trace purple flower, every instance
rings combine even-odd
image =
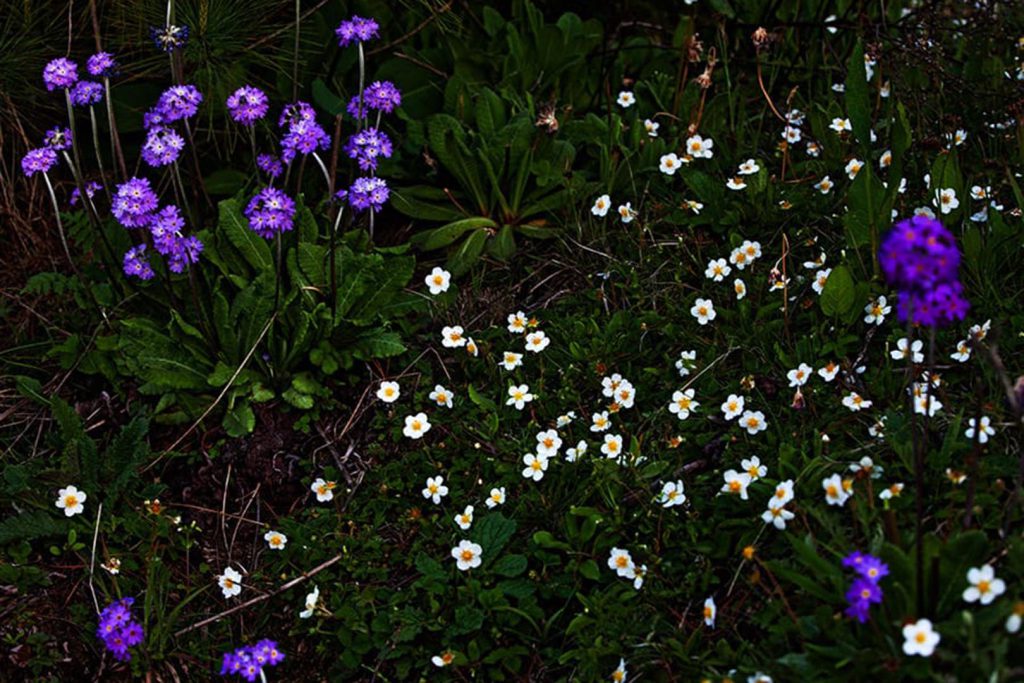
[[[345,151],[351,159],[356,159],[361,170],[368,171],[376,169],[378,157],[391,157],[393,148],[391,141],[385,133],[372,127],[366,129],[351,136],[345,147]]]
[[[44,137],[44,144],[48,147],[56,151],[62,151],[72,147],[72,131],[68,128],[62,128],[58,126],[47,131]]]
[[[162,127],[166,123],[165,116],[162,110],[157,107],[153,107],[144,114],[143,121],[143,126],[147,131],[156,128]]]
[[[183,48],[189,38],[189,30],[188,26],[179,26],[169,25],[164,27],[151,27],[150,32],[151,37],[157,48],[165,52],[171,52],[177,49]]]
[[[149,227],[155,247],[159,253],[166,256],[174,252],[177,241],[181,236],[181,232],[185,226],[184,220],[181,215],[180,211],[176,205],[168,205],[153,215]]]
[[[896,224],[883,240],[879,250],[879,262],[888,283],[902,290],[925,290],[938,283],[957,280],[960,254],[951,232],[937,220],[923,216],[915,216]]]
[[[282,139],[282,158],[286,163],[290,163],[298,153],[307,155],[321,149],[328,149],[330,142],[330,138],[321,126],[314,121],[298,121],[290,126],[288,131]]]
[[[112,211],[116,219],[123,225],[128,228],[149,226],[153,219],[153,213],[156,209],[158,204],[158,198],[147,179],[134,177],[119,186],[113,199]]]
[[[261,640],[256,645],[243,647],[230,652],[224,653],[220,675],[225,676],[235,674],[240,675],[248,681],[254,681],[260,678],[263,668],[267,666],[275,666],[286,657],[279,650],[276,642],[269,640]]]
[[[161,95],[156,106],[157,110],[163,115],[164,121],[171,122],[194,116],[197,112],[198,106],[203,102],[203,96],[194,85],[176,85],[170,87]]]
[[[170,254],[168,254],[168,267],[171,272],[180,273],[184,271],[187,265],[197,263],[200,254],[203,250],[203,244],[197,237],[191,236],[184,238],[179,236],[175,240]]]
[[[166,166],[176,161],[185,145],[184,138],[170,128],[157,127],[150,129],[140,153],[147,164],[155,167]]]
[[[361,177],[356,179],[347,192],[347,197],[350,204],[355,210],[360,211],[370,208],[374,211],[380,211],[383,205],[387,202],[389,195],[389,189],[384,179],[375,177]],[[346,192],[343,190],[337,194],[339,199],[345,199]]]
[[[371,109],[382,111],[386,113],[390,113],[401,104],[401,94],[397,87],[390,81],[376,81],[368,86],[364,91],[364,100]]]
[[[105,52],[99,52],[89,57],[87,61],[87,70],[91,76],[106,78],[113,77],[116,73],[118,65],[111,53]]]
[[[379,36],[379,25],[373,18],[363,18],[358,16],[354,16],[349,20],[341,22],[335,31],[338,38],[338,43],[340,47],[345,47],[356,41],[365,42]]]
[[[59,88],[66,89],[74,85],[78,79],[77,64],[69,59],[63,58],[58,58],[49,62],[44,68],[43,75],[43,79],[48,91],[52,91]]]
[[[119,661],[128,661],[132,658],[127,648],[141,644],[144,638],[144,631],[141,625],[134,621],[130,608],[134,601],[132,598],[124,598],[110,604],[101,612],[97,629],[97,637],[102,640],[107,650]],[[153,277],[153,271],[142,257],[146,245],[140,245],[131,249],[125,254],[124,263],[125,273],[146,280]]]
[[[97,82],[85,80],[80,80],[75,85],[70,92],[72,104],[76,106],[89,106],[97,104],[102,101],[104,94],[103,86]]]
[[[872,582],[876,583],[889,574],[889,569],[887,564],[882,562],[880,558],[870,555],[862,555],[862,560],[856,565],[855,569],[860,576]]]
[[[279,158],[271,154],[260,154],[255,161],[259,169],[263,171],[272,178],[277,178],[283,171],[283,167]]]
[[[849,605],[845,612],[849,616],[856,619],[861,623],[865,623],[869,617],[870,605],[881,603],[883,595],[882,588],[874,581],[862,577],[853,582],[845,596]]]
[[[21,161],[22,169],[25,175],[29,177],[38,172],[47,173],[57,162],[57,154],[52,148],[46,147],[31,150],[25,154]]]
[[[85,187],[85,193],[90,200],[94,197],[95,192],[102,189],[102,185],[95,181],[89,181]],[[80,200],[80,190],[76,187],[72,189],[71,195],[68,203],[73,206],[77,204]]]
[[[252,86],[247,85],[241,87],[228,97],[226,105],[232,118],[237,122],[246,125],[251,125],[256,121],[263,118],[266,114],[269,108],[268,98],[264,92]]]
[[[291,126],[301,122],[315,121],[315,111],[311,105],[302,101],[298,101],[284,107],[278,122],[279,127]]]
[[[842,559],[842,566],[846,568],[851,568],[857,570],[864,562],[867,557],[869,557],[858,551],[854,551]]]
[[[268,186],[262,190],[251,199],[244,212],[249,221],[251,229],[265,239],[271,239],[280,232],[292,230],[295,207],[294,201],[282,191]]]

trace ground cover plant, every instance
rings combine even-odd
[[[0,569],[4,680],[513,680],[564,681],[1018,680],[1022,675],[1024,456],[1021,292],[1024,8],[1012,2],[685,0],[681,3],[382,2],[178,2],[2,3],[4,280]]]

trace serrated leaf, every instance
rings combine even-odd
[[[492,569],[497,574],[511,578],[522,574],[527,569],[527,559],[524,555],[518,554],[513,554],[502,557],[493,564]]]
[[[830,316],[842,316],[849,312],[856,304],[854,282],[849,270],[846,266],[841,265],[834,267],[829,275],[820,297],[821,306],[824,313]]]
[[[517,526],[515,521],[506,517],[501,512],[490,512],[474,525],[472,536],[475,542],[481,545],[483,562],[492,562],[510,539]]]
[[[228,240],[240,253],[243,257],[258,273],[272,268],[273,262],[270,249],[265,240],[253,232],[241,211],[241,207],[236,199],[227,199],[219,203],[219,213],[217,231],[225,236]]]

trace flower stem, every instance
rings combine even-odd
[[[363,112],[364,102],[365,63],[365,56],[362,41],[359,41],[358,46],[359,68],[359,98],[357,111],[359,115],[357,118],[358,131],[362,131],[366,118],[364,110]]]
[[[121,147],[116,125],[111,96],[111,90],[109,77],[104,77],[105,96],[109,130],[111,139],[112,157],[117,159],[118,164],[121,174],[121,180],[127,179],[127,170]]]
[[[103,188],[108,199],[108,202],[111,201],[111,197],[103,164],[102,155],[99,142],[99,138],[98,125],[94,107],[90,106],[89,110],[94,149],[98,167],[103,183]]]
[[[53,206],[60,239],[69,264],[77,276],[79,274],[78,270],[71,255],[60,215],[60,211],[58,202],[51,182],[46,172],[44,170],[43,175]]]
[[[317,153],[313,151],[312,155],[320,168],[325,178],[327,184],[328,192],[330,192],[331,188],[331,179],[330,174],[327,169],[324,163]]]

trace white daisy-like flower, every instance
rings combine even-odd
[[[755,411],[745,410],[739,420],[740,426],[747,430],[748,434],[755,435],[759,432],[767,430],[767,425],[764,414],[760,411]]]
[[[332,500],[334,496],[333,491],[336,487],[336,482],[324,480],[323,478],[317,478],[311,485],[310,489],[316,496],[318,502],[328,502]]]
[[[794,499],[794,484],[793,480],[786,480],[778,483],[768,506],[782,507]]]
[[[461,571],[466,571],[480,566],[482,562],[482,546],[465,539],[460,541],[458,545],[451,550],[451,556],[457,561],[457,568]]]
[[[884,151],[879,160],[879,165],[882,170],[891,166],[893,156],[891,150]]]
[[[424,280],[429,289],[430,295],[437,295],[447,291],[450,287],[451,273],[444,269],[436,266],[425,278]]]
[[[711,628],[714,628],[717,614],[717,608],[713,597],[709,597],[705,600],[702,613],[705,625]]]
[[[636,100],[634,94],[630,91],[620,91],[617,98],[617,102],[621,107],[626,108],[630,107],[634,104]]]
[[[684,486],[682,480],[678,480],[674,482],[665,482],[659,497],[659,501],[664,508],[668,508],[685,503],[686,499],[684,492]]]
[[[712,158],[713,154],[713,149],[714,141],[710,138],[703,138],[700,134],[694,135],[687,139],[686,144],[687,154],[694,158]]]
[[[833,118],[829,127],[837,133],[840,134],[852,132],[852,126],[849,119],[845,118]]]
[[[727,421],[734,419],[740,416],[744,411],[745,400],[743,396],[734,394],[730,394],[726,400],[722,403],[721,407],[724,417]]]
[[[492,488],[485,503],[488,508],[491,509],[505,503],[506,497],[506,491],[505,487],[499,487],[497,488]]]
[[[918,364],[924,362],[923,346],[923,341],[919,339],[912,342],[905,337],[897,341],[896,349],[890,351],[890,357],[895,360],[902,360],[910,357],[913,363]]]
[[[648,136],[653,138],[658,137],[658,131],[660,124],[650,119],[645,119],[643,123]]]
[[[672,394],[672,399],[668,406],[669,412],[676,415],[680,420],[684,420],[688,418],[690,414],[698,408],[700,404],[693,400],[695,392],[693,388],[677,391]]]
[[[268,546],[271,550],[284,550],[288,540],[286,535],[280,532],[271,530],[266,532],[263,539],[267,542]]]
[[[736,295],[736,300],[742,300],[746,295],[747,290],[744,281],[741,279],[735,279],[733,287]]]
[[[414,415],[405,417],[405,425],[403,429],[403,434],[407,437],[413,439],[420,439],[426,432],[430,430],[432,426],[425,413],[421,412]]]
[[[743,500],[748,500],[748,488],[751,482],[751,476],[745,472],[737,472],[736,470],[730,469],[723,474],[724,482],[720,492],[738,495]]]
[[[523,410],[526,403],[530,402],[534,399],[534,395],[530,393],[528,385],[523,384],[516,386],[510,386],[508,392],[509,397],[506,402],[506,405],[513,406],[518,410]]]
[[[793,513],[782,507],[774,507],[771,500],[767,508],[762,514],[762,520],[767,524],[773,524],[777,530],[785,530],[787,522],[795,517]]]
[[[819,270],[815,273],[815,278],[811,288],[820,296],[827,282],[829,276],[831,272],[831,268]]]
[[[458,527],[463,530],[468,530],[471,526],[473,522],[474,506],[471,505],[467,505],[462,513],[455,515],[454,520]]]
[[[768,470],[767,466],[762,464],[758,456],[751,456],[750,458],[741,460],[741,467],[750,477],[752,482],[764,477],[767,476]]]
[[[927,619],[921,619],[914,623],[905,625],[902,630],[904,638],[903,650],[906,655],[930,657],[941,639],[941,635],[933,630],[932,622]]]
[[[830,176],[826,175],[814,185],[814,188],[818,190],[822,194],[827,194],[833,189],[834,185],[830,178]]]
[[[604,437],[604,442],[601,447],[601,453],[610,459],[621,457],[623,448],[623,440],[620,434],[606,434]]]
[[[523,354],[509,351],[505,351],[502,355],[502,361],[498,364],[508,371],[512,371],[522,365]]]
[[[319,602],[320,594],[319,587],[314,585],[312,592],[307,594],[304,601],[304,610],[299,613],[299,617],[303,619],[307,619],[312,617]]]
[[[429,399],[434,402],[439,406],[443,406],[451,409],[453,405],[453,394],[451,392],[441,385],[436,385],[433,391],[429,395]]]
[[[556,430],[550,429],[545,431],[540,432],[536,435],[537,447],[537,453],[546,457],[556,457],[563,442]]]
[[[688,376],[695,366],[696,354],[696,350],[680,351],[680,358],[675,361],[675,366],[681,377]]]
[[[864,398],[857,393],[852,391],[842,399],[842,405],[854,413],[871,407],[872,401]]]
[[[84,511],[84,503],[87,498],[87,494],[73,485],[70,485],[58,491],[58,497],[55,503],[56,507],[63,510],[66,517],[71,517],[75,515],[80,514]]]
[[[543,331],[537,330],[526,335],[525,341],[526,349],[531,352],[538,353],[544,350],[550,344],[550,340]]]
[[[891,306],[888,304],[886,296],[882,295],[868,303],[864,308],[865,313],[864,322],[868,324],[880,325],[884,322],[885,318],[891,311]]]
[[[732,271],[725,258],[719,258],[710,260],[705,271],[705,276],[713,281],[720,282]]]
[[[834,380],[840,369],[840,366],[833,361],[829,361],[824,367],[818,369],[817,374],[826,382],[830,382]]]
[[[834,474],[822,480],[822,487],[825,493],[826,501],[829,505],[843,506],[849,497],[849,493],[847,491],[843,481],[839,474]]]
[[[861,160],[854,158],[847,163],[845,170],[849,179],[853,180],[863,167],[863,163]]]
[[[460,326],[445,326],[442,330],[442,346],[449,348],[457,348],[465,346],[467,340],[464,334],[464,329]]]
[[[538,454],[525,454],[522,459],[525,466],[522,472],[522,477],[536,481],[540,481],[543,477],[548,467],[548,457]]]
[[[580,440],[575,447],[568,448],[566,452],[566,461],[570,463],[575,462],[586,453],[588,446],[586,442],[582,440]]]
[[[225,568],[222,574],[217,577],[217,582],[222,591],[223,597],[230,598],[239,595],[242,589],[242,576],[230,566]]]
[[[592,416],[592,423],[590,427],[590,432],[601,432],[605,431],[611,427],[611,422],[608,411],[602,411],[600,412],[595,412]]]
[[[729,189],[736,191],[742,190],[746,188],[747,186],[745,182],[742,178],[738,176],[734,176],[727,180],[726,185]]]
[[[518,311],[515,313],[509,314],[507,318],[507,330],[513,334],[523,334],[528,328],[529,320],[523,311]]]
[[[959,202],[954,188],[944,188],[936,190],[936,197],[933,200],[933,205],[939,208],[940,212],[944,215],[950,213],[954,210],[959,207]]]
[[[442,476],[427,478],[425,487],[422,491],[422,496],[436,504],[440,504],[442,498],[447,495],[449,491],[448,487],[444,485]]]
[[[606,216],[611,206],[611,198],[607,193],[597,198],[591,208],[591,213],[596,216],[601,217]]]
[[[696,318],[698,323],[703,326],[714,320],[717,315],[711,300],[698,298],[690,310],[692,316]]]
[[[798,367],[788,372],[787,375],[790,387],[800,387],[805,385],[810,378],[813,372],[813,368],[805,363],[801,363]]]
[[[623,223],[630,223],[635,219],[637,212],[631,208],[631,202],[628,202],[623,205],[620,205],[617,210]]]
[[[996,431],[991,425],[991,419],[987,416],[981,416],[980,421],[980,429],[977,430],[977,440],[980,444],[984,444],[988,442],[990,436],[995,435]],[[976,419],[972,416],[968,421],[968,427],[965,431],[965,435],[967,439],[971,440],[975,439],[976,427]]]
[[[660,157],[659,164],[659,169],[661,173],[671,176],[674,175],[681,165],[679,157],[674,153],[670,153]]]
[[[377,398],[386,403],[391,403],[397,400],[400,395],[400,387],[398,383],[393,381],[382,381],[376,394]]]

